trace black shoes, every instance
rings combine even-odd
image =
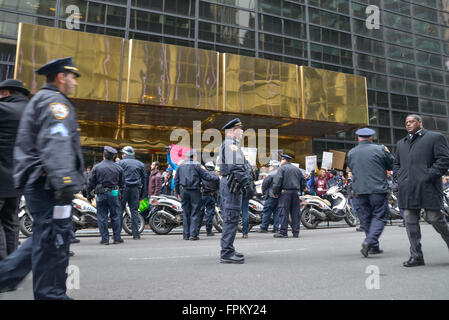
[[[210,231],[211,232],[207,232],[207,236],[213,236],[216,234],[214,232]]]
[[[235,252],[234,253],[235,256],[240,258],[244,258],[244,254],[243,253]]]
[[[114,239],[113,244],[119,244],[124,242],[124,240],[122,239],[118,239],[120,240],[115,240]]]
[[[140,235],[136,235],[138,236],[133,236],[133,239],[136,240],[137,240],[141,239]]]
[[[408,261],[403,262],[403,266],[406,267],[413,267],[425,265],[425,264],[423,259],[419,259],[411,257]]]
[[[276,233],[272,236],[275,238],[288,238],[288,235],[284,235],[280,233]]]
[[[362,248],[360,252],[361,252],[364,257],[368,257],[369,251],[369,245],[367,243],[363,242],[362,244]]]
[[[71,244],[80,243],[80,240],[78,238],[74,238],[71,240]]]
[[[233,256],[226,258],[222,258],[220,259],[220,263],[233,264],[243,264],[244,262],[244,258],[242,257],[240,257],[235,254]]]
[[[189,240],[189,237],[183,237],[183,240]]]
[[[71,257],[75,255],[76,254],[72,251],[69,251],[69,256]]]
[[[299,234],[295,234],[294,233],[293,238],[299,238]]]
[[[377,249],[371,248],[369,251],[370,256],[372,254],[376,255],[374,254],[382,254],[383,252],[383,250],[378,248]]]
[[[262,229],[260,229],[256,232],[261,233],[268,233],[268,230],[264,229],[260,228]]]
[[[199,240],[201,239],[197,236],[193,237],[190,237],[190,240],[195,241]]]
[[[99,243],[103,245],[109,245],[109,240],[108,242],[100,241]]]
[[[359,232],[364,232],[364,229],[360,227],[361,228],[356,228],[356,231]]]
[[[246,239],[249,237],[247,236],[249,235],[245,234],[241,236],[243,237],[242,238]]]

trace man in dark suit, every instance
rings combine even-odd
[[[421,247],[421,235],[419,223],[420,215],[420,209],[426,209],[426,219],[442,237],[449,248],[449,229],[446,219],[440,211],[443,205],[442,178],[449,168],[449,145],[447,139],[440,133],[427,130],[423,128],[422,119],[419,115],[412,114],[407,116],[405,124],[408,135],[402,139],[398,141],[397,145],[393,171],[395,179],[398,183],[398,196],[399,208],[404,210],[407,234],[410,242],[410,259],[402,264],[406,267],[413,267],[425,264]]]

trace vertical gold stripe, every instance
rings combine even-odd
[[[14,79],[17,79],[18,74],[19,61],[19,57],[21,41],[21,40],[22,22],[19,23],[18,32],[18,36],[16,50],[15,66],[14,71]]]
[[[365,90],[365,94],[366,100],[365,98],[366,104],[366,124],[369,125],[369,117],[368,104],[367,87],[367,81],[365,76],[364,79],[365,85],[364,92]]]
[[[222,79],[223,83],[222,87],[223,87],[223,107],[222,105],[223,110],[221,111],[225,111],[226,109],[226,78],[225,80],[226,74],[226,53],[222,53],[223,59],[222,58],[223,67],[222,74],[223,72],[223,77]]]
[[[216,71],[217,69],[217,76],[216,74],[217,80],[217,89],[216,96],[217,94],[216,102],[217,110],[219,110],[219,106],[220,86],[220,53],[218,52],[216,52],[216,57],[217,57],[216,61],[217,65]]]
[[[302,101],[301,100],[302,108],[302,117],[304,120],[306,116],[305,109],[305,98],[304,81],[304,70],[303,66],[298,66],[296,67],[300,69],[300,82],[301,88],[300,88],[302,95],[301,93],[301,97]]]
[[[129,41],[129,45],[128,60],[128,64],[127,83],[127,89],[126,102],[129,102],[130,87],[131,71],[132,59],[132,55],[133,39],[132,39],[130,40]]]

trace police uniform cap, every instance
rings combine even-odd
[[[112,147],[108,146],[105,146],[104,149],[104,151],[106,151],[112,154],[117,154],[117,150]]]
[[[121,152],[126,154],[130,156],[136,155],[135,154],[135,152],[132,146],[125,146],[121,151]]]
[[[77,69],[72,61],[72,57],[65,57],[67,58],[56,59],[49,62],[42,66],[36,71],[38,74],[47,76],[50,75],[68,71],[73,73],[78,77],[80,76],[78,67]]]
[[[355,134],[361,137],[370,137],[374,135],[375,133],[375,131],[369,128],[360,128],[362,129],[358,129],[355,133],[357,133]]]
[[[12,79],[7,79],[1,82],[0,83],[0,90],[4,89],[8,89],[20,92],[26,95],[27,97],[30,93],[30,91],[24,87],[22,82],[18,80]]]
[[[283,153],[284,154],[282,154],[279,156],[283,159],[285,159],[289,161],[293,158],[292,157],[288,155]]]
[[[243,126],[242,123],[239,118],[235,118],[226,124],[222,129],[223,130],[231,129],[237,127],[241,127]]]

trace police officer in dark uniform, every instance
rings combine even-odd
[[[79,135],[79,128],[73,104],[67,96],[72,94],[77,84],[78,70],[74,65],[72,59],[68,57],[51,61],[37,70],[38,74],[47,76],[47,83],[34,96],[28,104],[21,119],[14,151],[14,183],[16,188],[24,187],[24,193],[27,205],[33,217],[33,234],[21,247],[6,258],[0,265],[0,287],[15,288],[31,269],[33,273],[33,290],[35,299],[70,299],[66,294],[66,270],[69,260],[69,248],[72,235],[71,204],[74,194],[82,189],[84,181],[83,173],[84,167]]]
[[[183,210],[183,240],[199,240],[198,234],[199,230],[198,223],[201,227],[201,221],[199,221],[201,205],[201,193],[200,188],[201,180],[212,181],[218,181],[219,179],[217,175],[213,172],[209,172],[202,168],[200,163],[196,159],[196,149],[191,149],[187,156],[189,158],[178,167],[175,178],[175,188],[176,194],[180,197]]]
[[[356,131],[358,137],[359,144],[348,152],[348,165],[352,173],[352,189],[354,197],[353,202],[359,217],[361,226],[365,233],[366,237],[362,244],[361,254],[366,258],[370,254],[378,254],[383,252],[379,247],[379,238],[387,221],[389,211],[387,194],[389,193],[389,188],[386,171],[393,169],[394,158],[385,146],[374,144],[372,137],[376,132],[369,128],[363,128]]]
[[[92,197],[91,192],[95,190],[96,198],[97,213],[99,230],[101,234],[101,239],[100,244],[109,245],[108,216],[109,211],[113,233],[114,244],[118,244],[124,242],[120,235],[121,229],[121,204],[119,199],[120,191],[125,188],[125,177],[123,169],[114,161],[117,150],[109,146],[104,146],[103,161],[94,166],[89,177],[88,187],[89,201]]]
[[[131,213],[131,219],[133,239],[141,239],[138,230],[138,216],[139,202],[143,195],[143,190],[145,186],[146,177],[144,164],[140,161],[135,159],[135,154],[134,149],[130,146],[126,146],[121,150],[123,154],[123,159],[116,163],[124,169],[125,183],[126,184],[122,199],[122,213],[128,203]]]
[[[219,183],[219,179],[211,181],[209,181],[202,179],[202,186],[201,190],[202,196],[202,204],[200,212],[198,227],[198,235],[201,228],[204,215],[206,215],[206,228],[207,236],[214,236],[214,233],[212,232],[213,220],[215,213],[216,200],[220,182]],[[204,165],[209,172],[214,172],[215,166],[213,162],[208,162]]]
[[[244,264],[244,254],[236,252],[233,243],[235,239],[239,221],[243,193],[248,199],[255,193],[252,187],[251,180],[245,167],[245,158],[240,146],[240,142],[243,134],[242,123],[237,117],[225,125],[221,130],[226,130],[226,137],[220,148],[219,163],[220,172],[222,176],[220,183],[220,197],[221,207],[223,214],[223,226],[222,231],[220,261],[222,263],[229,263]]]
[[[287,238],[288,218],[289,211],[290,212],[292,223],[292,229],[293,237],[298,238],[300,229],[300,206],[299,195],[302,193],[306,186],[306,181],[300,169],[290,163],[291,157],[286,154],[281,154],[281,166],[278,170],[273,183],[273,193],[279,197],[278,204],[280,223],[280,232],[273,235],[276,238]]]

